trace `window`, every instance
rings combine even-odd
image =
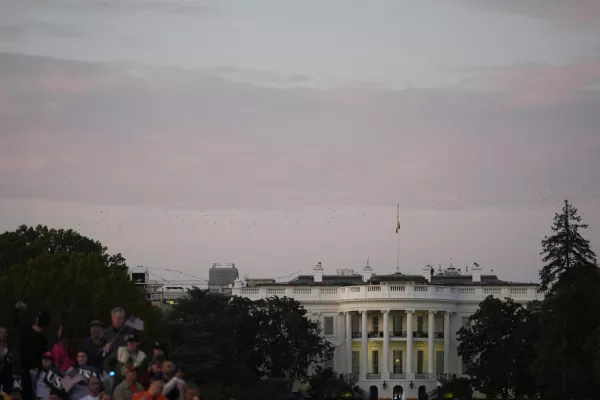
[[[444,372],[444,352],[442,351],[437,351],[436,354],[436,361],[435,372],[439,374]]]
[[[334,317],[324,317],[324,334],[330,336],[330,335],[334,335]]]
[[[379,352],[377,351],[372,351],[372,362],[373,372],[374,374],[378,374],[379,372],[379,358],[378,356]]]
[[[361,331],[360,326],[360,319],[358,318],[352,318],[352,331],[353,333],[357,333]]]
[[[372,324],[373,332],[378,333],[379,331],[379,327],[378,320],[379,322],[378,316],[373,316],[372,319]]]
[[[422,350],[418,350],[417,353],[417,374],[423,374],[423,369],[424,355],[424,351]]]
[[[358,351],[352,351],[352,373],[359,373],[360,371],[360,352]]]
[[[403,358],[403,354],[402,350],[393,350],[393,373],[398,374],[402,373]]]
[[[435,319],[435,332],[442,333],[444,332],[444,321],[443,317],[439,317]]]
[[[424,330],[423,328],[424,320],[423,316],[418,316],[417,319],[417,332],[418,332],[422,333]]]
[[[398,333],[402,331],[402,316],[400,315],[392,315],[392,331],[396,333],[397,331]]]

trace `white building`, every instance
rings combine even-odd
[[[360,275],[351,270],[338,270],[337,275],[325,275],[321,262],[314,267],[312,275],[301,275],[287,283],[270,283],[247,287],[242,280],[236,280],[231,294],[254,299],[276,296],[291,297],[301,302],[310,317],[320,321],[324,335],[335,347],[334,357],[329,363],[339,374],[344,374],[351,383],[369,394],[369,398],[388,398],[399,399],[422,398],[435,389],[439,381],[454,375],[460,376],[463,372],[462,360],[457,353],[457,331],[468,322],[468,318],[476,311],[480,302],[489,295],[501,298],[509,297],[518,302],[526,302],[542,298],[536,284],[500,281],[495,275],[484,275],[476,263],[468,275],[452,267],[435,274],[430,266],[423,269],[422,275],[408,275],[397,273],[386,275],[375,275],[368,262]]]

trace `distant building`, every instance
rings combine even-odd
[[[239,274],[238,270],[233,263],[224,264],[217,263],[213,263],[212,267],[209,270],[208,290],[213,292],[226,293],[231,292],[231,286],[233,286],[234,281],[239,278]]]
[[[174,304],[176,300],[186,295],[188,289],[196,287],[200,289],[207,289],[207,284],[206,280],[167,280],[163,279],[155,280],[150,279],[150,273],[148,268],[144,266],[131,267],[129,273],[131,280],[145,293],[147,298],[153,305],[162,307],[162,306]]]

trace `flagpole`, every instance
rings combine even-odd
[[[399,250],[400,242],[399,233],[399,229],[396,229],[397,237],[397,257],[396,268],[398,274],[399,272]],[[399,203],[397,206],[397,224],[399,224]]]

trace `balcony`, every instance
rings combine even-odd
[[[391,375],[391,379],[402,380],[406,379],[406,373],[392,373]]]
[[[380,380],[381,378],[381,374],[379,373],[367,373],[367,380]]]
[[[428,334],[427,332],[419,331],[413,331],[413,338],[428,338]]]
[[[419,373],[415,374],[415,380],[429,380],[429,374],[425,373]]]
[[[444,333],[442,332],[435,332],[434,334],[434,338],[437,339],[443,339],[444,337]]]
[[[285,287],[279,286],[263,286],[256,288],[233,288],[233,294],[243,296],[254,300],[274,296],[284,296],[296,298],[301,301],[352,301],[364,299],[395,299],[422,300],[433,299],[459,301],[481,301],[490,295],[500,298],[508,297],[518,301],[543,300],[543,293],[539,293],[536,285],[518,287],[510,286],[496,286],[492,288],[488,287],[474,286],[463,287],[428,285],[394,284],[396,285],[363,285],[351,286],[346,288],[297,286],[298,287],[289,286]]]
[[[368,338],[383,338],[383,332],[380,332],[376,331],[374,332],[369,332],[368,334]]]
[[[362,337],[362,333],[360,332],[352,332],[352,338],[355,339],[360,338]]]
[[[406,338],[407,336],[407,331],[393,331],[391,332],[390,333],[390,337],[395,338]]]

